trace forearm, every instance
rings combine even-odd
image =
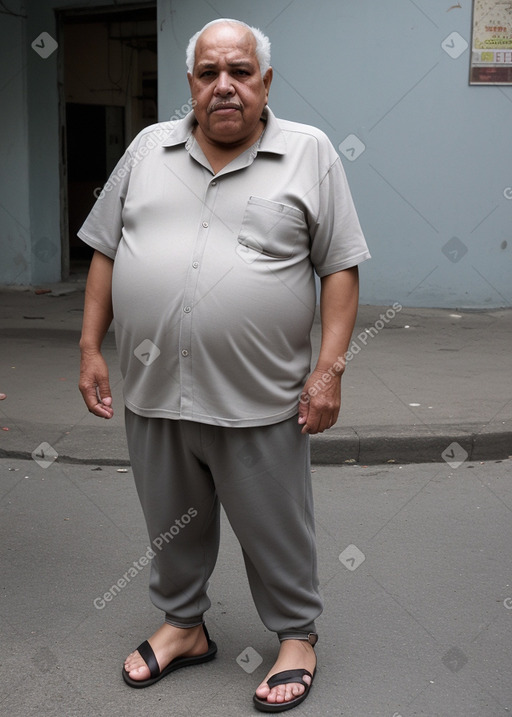
[[[81,351],[100,351],[102,342],[111,323],[113,316],[111,292],[112,284],[113,260],[97,251],[93,255],[86,284],[83,323],[80,344]]]
[[[340,376],[343,372],[345,367],[345,355],[348,350],[355,323],[358,308],[359,290],[358,267],[348,269],[331,274],[321,279],[321,295],[320,302],[322,339],[319,356],[315,370],[324,372],[333,371]]]

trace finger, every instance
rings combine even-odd
[[[91,413],[100,417],[109,418],[113,417],[113,410],[111,406],[112,400],[109,395],[102,400],[99,395],[98,387],[89,385],[89,386],[80,389],[87,407]]]
[[[94,406],[89,410],[95,415],[107,419],[111,418],[113,415],[113,411],[111,408],[107,407],[100,403],[99,403]]]
[[[99,387],[96,389],[97,397],[97,401],[98,401],[94,407],[94,411],[96,415],[106,418],[110,418],[113,416],[112,399],[110,394],[101,399]]]
[[[299,402],[299,414],[298,421],[299,425],[303,425],[307,422],[309,411],[310,406],[309,401],[309,397],[305,394],[301,394]]]
[[[80,391],[88,409],[92,411],[98,402],[98,397],[96,387],[97,386],[89,384],[84,386],[82,385],[79,386]]]
[[[307,419],[302,428],[301,433],[307,433],[312,434],[317,432],[316,428],[317,422],[314,417],[314,414],[310,411],[308,415]]]
[[[108,399],[112,400],[110,387],[108,378],[98,380],[97,387],[97,394],[100,401],[104,402]]]
[[[303,425],[301,433],[304,434],[310,433],[313,424],[314,412],[308,404],[307,411],[302,418],[302,421],[299,417],[299,424]]]
[[[323,432],[332,426],[331,414],[324,413],[320,411],[316,412],[312,410],[309,414],[307,423],[305,427],[307,430],[302,432],[306,432],[312,435]]]

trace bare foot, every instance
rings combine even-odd
[[[180,628],[164,623],[148,640],[154,652],[161,671],[173,660],[178,657],[189,657],[201,655],[208,650],[208,644],[202,625],[191,628]],[[123,666],[132,679],[142,681],[150,678],[150,671],[146,663],[137,650],[127,657]]]
[[[304,640],[294,640],[290,639],[282,641],[277,661],[256,690],[256,695],[261,699],[273,704],[287,702],[303,694],[305,690],[304,684],[296,683],[281,684],[271,689],[267,686],[267,680],[273,675],[282,671],[303,668],[313,674],[316,666],[316,657],[314,649],[310,643]],[[312,679],[306,674],[303,679],[309,685]]]

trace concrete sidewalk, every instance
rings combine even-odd
[[[466,311],[401,308],[397,306],[361,306],[342,387],[342,410],[337,424],[330,431],[312,438],[312,456],[314,463],[335,464],[347,462],[362,463],[448,461],[499,459],[512,455],[512,310]],[[121,381],[112,330],[105,339],[104,352],[110,367],[116,416],[107,422],[88,414],[77,388],[79,355],[78,342],[82,316],[84,280],[47,287],[49,293],[36,294],[34,288],[0,290],[0,358],[2,367],[0,389],[8,398],[0,403],[0,456],[27,458],[44,442],[58,453],[60,461],[123,465],[129,463],[124,437]],[[320,333],[318,320],[312,334],[314,353],[318,351]]]

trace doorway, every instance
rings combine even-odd
[[[157,121],[157,44],[156,5],[146,3],[134,5],[59,12],[59,50],[61,153],[61,206],[62,278],[84,274],[87,270],[93,250],[78,239],[76,235],[107,179],[129,143],[144,127]]]

